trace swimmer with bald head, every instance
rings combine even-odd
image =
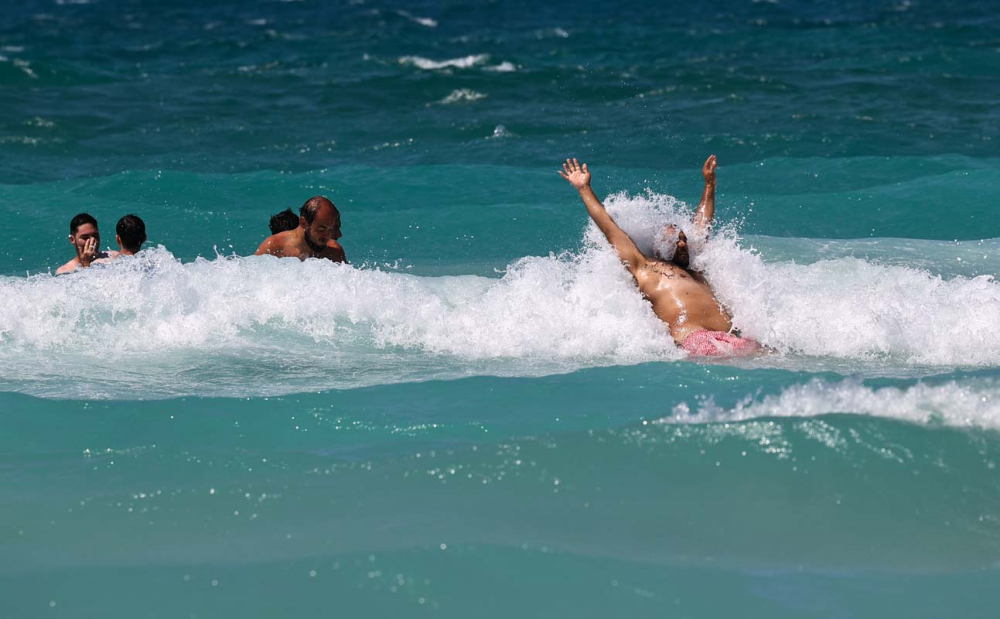
[[[763,351],[758,343],[735,334],[730,315],[716,297],[710,285],[700,272],[690,269],[687,238],[674,227],[668,227],[667,233],[677,239],[673,254],[668,260],[662,255],[647,256],[640,251],[634,242],[613,220],[590,186],[591,175],[586,164],[580,165],[576,159],[567,159],[559,174],[578,190],[590,216],[616,251],[620,259],[632,275],[641,293],[651,304],[654,314],[667,325],[674,340],[683,349],[694,356],[741,356]],[[705,188],[693,222],[698,231],[706,235],[714,217],[716,177],[716,159],[714,155],[706,160],[702,170],[705,181]]]
[[[328,198],[317,196],[308,200],[300,209],[299,227],[275,234],[265,239],[254,255],[271,255],[279,257],[294,257],[304,260],[308,258],[323,258],[338,262],[347,262],[344,250],[337,240],[341,237],[341,219],[339,211]]]

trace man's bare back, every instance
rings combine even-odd
[[[341,235],[341,222],[340,215],[333,203],[323,197],[318,196],[308,200],[302,208],[299,227],[272,235],[261,244],[255,255],[273,255],[277,257],[294,257],[303,260],[307,258],[323,258],[338,262],[347,262],[344,250],[337,240]]]
[[[656,315],[667,324],[676,343],[681,344],[696,332],[728,333],[732,331],[732,322],[728,313],[715,296],[710,286],[701,274],[679,265],[678,261],[687,266],[687,240],[681,232],[676,252],[681,255],[670,261],[644,255],[630,238],[612,219],[590,186],[590,173],[586,165],[567,159],[560,174],[577,189],[591,217],[614,247],[634,278],[641,293],[649,300]],[[706,232],[714,216],[714,204],[716,159],[711,155],[703,168],[706,186],[694,220],[699,230]]]

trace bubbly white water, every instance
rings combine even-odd
[[[674,406],[673,415],[658,421],[665,424],[735,422],[768,417],[811,417],[839,413],[857,414],[889,418],[916,423],[942,424],[947,426],[998,429],[1000,425],[1000,387],[993,380],[969,379],[936,385],[920,383],[904,388],[892,387],[874,388],[866,386],[859,380],[832,382],[815,379],[808,382],[787,387],[778,394],[759,398],[749,397],[732,408],[719,407],[711,397],[695,405],[694,411],[687,402]]]
[[[859,360],[882,355],[903,364],[985,366],[1000,365],[1000,333],[994,327],[1000,312],[1000,286],[991,274],[943,276],[962,264],[970,265],[981,256],[977,272],[996,264],[989,251],[997,242],[959,244],[918,242],[920,263],[935,270],[902,266],[914,242],[883,240],[878,263],[847,255],[830,259],[815,259],[831,252],[829,240],[808,240],[814,251],[798,253],[808,264],[789,260],[767,261],[763,252],[746,249],[736,235],[724,228],[707,243],[698,239],[685,208],[668,196],[649,195],[630,198],[622,194],[610,197],[607,206],[622,226],[646,253],[663,244],[663,225],[673,223],[684,229],[692,243],[692,265],[704,270],[719,298],[730,311],[735,325],[747,335],[779,351]],[[587,232],[589,242],[600,243],[600,233],[592,225]],[[901,257],[893,257],[888,247],[904,248]],[[778,242],[787,256],[790,244]],[[867,252],[873,248],[867,243],[859,243]]]
[[[730,239],[708,245],[703,258],[720,300],[731,308],[734,322],[747,335],[777,349],[805,354],[852,358],[883,355],[911,364],[987,366],[1000,365],[1000,335],[995,328],[995,317],[1000,315],[1000,286],[991,275],[946,278],[928,271],[900,266],[886,266],[855,258],[842,258],[803,265],[790,262],[766,263],[760,255],[739,250]]]
[[[165,249],[158,249],[63,277],[0,278],[0,389],[52,396],[120,397],[126,393],[152,397],[183,394],[255,395],[475,375],[531,375],[570,371],[581,367],[680,358],[666,330],[629,283],[614,257],[607,252],[522,259],[510,266],[502,279],[467,276],[433,278],[364,269],[322,261],[300,262],[269,257],[223,258],[180,264]]]
[[[481,64],[489,59],[489,54],[478,54],[457,58],[438,61],[418,56],[404,56],[399,59],[400,64],[408,65],[412,65],[424,70],[435,70],[449,68],[469,68]]]
[[[465,88],[454,90],[447,96],[438,102],[443,105],[448,105],[457,103],[472,102],[486,98],[488,95]]]
[[[438,27],[438,22],[432,18],[416,16],[404,10],[397,10],[396,13],[412,22],[426,27],[433,28]]]
[[[684,359],[595,226],[589,225],[578,253],[523,258],[509,265],[502,277],[423,277],[316,261],[281,260],[270,257],[225,257],[182,264],[163,248],[66,276],[0,277],[0,389],[69,397],[156,397],[185,394],[254,395],[477,375],[528,376],[601,366]],[[858,364],[877,363],[883,375],[912,376],[915,368],[1000,365],[1000,335],[992,328],[1000,310],[1000,286],[989,276],[965,277],[846,256],[842,248],[830,259],[829,241],[755,239],[759,252],[723,226],[711,240],[697,239],[687,206],[667,196],[650,193],[642,196],[613,195],[607,207],[645,252],[664,245],[663,228],[669,222],[684,228],[692,242],[693,264],[704,270],[741,331],[773,348],[776,353],[740,364],[791,369],[831,369],[849,375]],[[922,258],[955,254],[956,245],[943,243],[921,247]],[[883,262],[892,257],[892,241],[877,244]],[[779,260],[767,260],[769,242],[778,248]],[[968,257],[983,249],[974,245],[960,248]]]

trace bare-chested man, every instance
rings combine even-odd
[[[308,200],[300,209],[300,222],[297,228],[272,235],[261,244],[254,255],[273,255],[279,257],[298,257],[301,261],[311,257],[328,259],[337,262],[347,262],[343,248],[337,241],[341,236],[341,221],[340,214],[333,203],[325,197],[317,196]]]
[[[69,241],[74,247],[77,256],[56,270],[56,275],[66,274],[81,268],[86,268],[98,260],[116,257],[119,253],[112,251],[104,252],[100,251],[100,237],[97,220],[87,213],[80,213],[73,218],[70,223],[70,230]]]
[[[655,314],[668,325],[672,336],[678,345],[691,354],[703,356],[725,356],[750,354],[763,350],[757,342],[734,335],[730,315],[717,299],[702,274],[690,269],[687,240],[683,232],[668,229],[668,233],[677,233],[677,246],[670,261],[644,255],[629,236],[614,222],[590,186],[591,176],[586,164],[580,165],[576,159],[567,160],[560,174],[578,190],[590,216],[615,249],[622,261],[634,277],[640,291],[651,304]],[[702,170],[706,185],[694,219],[695,226],[702,234],[706,234],[714,216],[716,158],[713,154],[705,163]]]

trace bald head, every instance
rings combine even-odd
[[[308,224],[312,224],[320,212],[327,212],[328,209],[339,221],[340,217],[340,213],[332,202],[324,196],[315,196],[306,201],[300,209],[300,216],[304,218]]]
[[[300,214],[306,242],[315,251],[321,251],[330,240],[338,240],[341,236],[341,220],[339,212],[331,201],[321,195],[308,199],[300,210]]]

